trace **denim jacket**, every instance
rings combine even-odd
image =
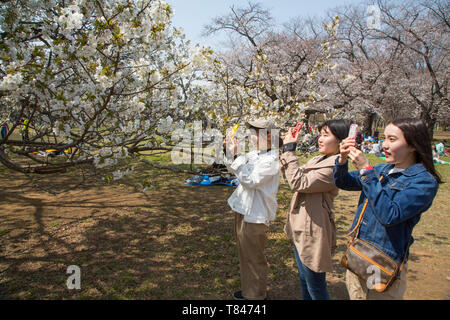
[[[362,191],[360,197],[356,213],[350,230],[354,230],[366,199],[368,199],[368,205],[363,217],[358,237],[373,244],[398,262],[401,262],[406,252],[409,241],[413,244],[412,232],[414,227],[420,219],[422,213],[428,210],[431,206],[438,189],[437,181],[425,168],[422,164],[416,163],[403,171],[388,175],[388,172],[395,166],[391,164],[383,164],[375,166],[373,170],[367,170],[361,177],[358,171],[348,172],[348,162],[340,165],[337,157],[334,169],[334,181],[337,187],[349,191]],[[379,181],[380,176],[384,177]]]

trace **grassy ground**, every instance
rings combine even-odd
[[[146,178],[152,185],[145,193],[128,186],[133,181],[125,180],[119,185],[111,185],[93,176],[87,176],[89,183],[75,190],[53,196],[35,189],[19,174],[0,168],[0,299],[230,299],[232,292],[239,289],[240,283],[236,245],[233,232],[233,214],[225,202],[235,188],[224,186],[187,186],[182,183],[189,175],[157,170],[138,166],[136,179]],[[450,215],[448,205],[449,183],[441,185],[432,208],[424,214],[414,233],[416,241],[411,250],[406,299],[450,299],[449,245]],[[283,180],[278,195],[279,209],[277,219],[270,227],[266,253],[270,266],[268,299],[300,299],[300,289],[292,247],[283,230],[289,203],[292,193]],[[344,278],[344,269],[338,264],[346,243],[345,234],[352,220],[359,193],[341,191],[337,199],[335,212],[338,237],[338,249],[334,259],[334,271],[326,275],[332,299],[348,299]],[[78,170],[55,177],[40,177],[42,183],[47,182],[57,189],[76,184],[80,178]],[[69,265],[78,265],[81,271],[81,290],[68,290],[66,283],[69,276],[66,272]],[[438,169],[445,181],[450,181],[450,165],[439,165]],[[380,159],[370,155],[371,164],[383,163]],[[300,162],[305,163],[307,158],[300,158]],[[164,161],[164,157],[159,156],[158,161]]]

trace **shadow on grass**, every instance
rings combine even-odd
[[[124,187],[112,187],[95,181],[79,190],[55,197],[43,194],[18,192],[15,185],[1,191],[0,196],[2,223],[0,269],[0,299],[231,299],[231,293],[240,287],[237,251],[234,236],[234,216],[225,202],[235,188],[224,186],[183,186],[184,176],[176,174],[151,171],[142,173],[152,180],[152,187],[146,192],[134,192]],[[286,239],[279,241],[284,221],[280,221],[270,229],[278,236],[268,242],[267,254],[271,270],[269,281],[269,299],[299,299],[299,286],[291,248]],[[69,290],[65,284],[69,276],[66,272],[69,265],[79,266],[81,271],[81,290]],[[13,208],[13,212],[4,212],[7,207]]]
[[[234,217],[226,201],[235,188],[224,186],[187,186],[183,184],[188,175],[153,170],[137,167],[134,180],[124,180],[124,184],[131,185],[143,178],[150,180],[152,185],[145,193],[126,186],[109,185],[97,179],[92,179],[81,188],[54,197],[25,187],[18,175],[2,176],[0,180],[5,187],[0,190],[0,299],[231,299],[232,292],[240,288],[239,271],[236,245],[234,235]],[[268,299],[300,299],[301,293],[292,247],[283,230],[287,212],[292,194],[286,184],[281,184],[278,197],[280,205],[277,220],[269,227],[269,240],[266,247],[266,256],[270,263]],[[329,294],[334,299],[348,299],[344,278],[345,269],[338,263],[346,247],[346,234],[351,223],[359,194],[342,191],[336,200],[335,218],[337,229],[338,246],[333,262],[334,271],[327,275]],[[66,283],[69,276],[66,272],[69,265],[78,265],[81,270],[81,290],[68,290]],[[421,235],[445,243],[446,237],[433,231]],[[54,185],[64,188],[71,181],[69,176],[57,178]],[[418,262],[423,256],[411,255],[411,263]],[[415,271],[411,269],[411,277],[415,278]],[[18,183],[5,183],[14,180]]]

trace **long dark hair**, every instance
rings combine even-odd
[[[328,127],[332,133],[339,141],[340,142],[348,136],[350,126],[348,121],[340,119],[336,119],[338,120],[330,120],[326,121],[318,127],[319,133],[324,127]]]
[[[428,132],[428,128],[422,120],[413,118],[401,118],[393,121],[390,123],[396,126],[402,131],[406,141],[409,145],[415,149],[416,161],[417,163],[421,163],[427,170],[431,174],[432,174],[438,183],[442,183],[443,182],[435,169],[432,154],[431,140]]]

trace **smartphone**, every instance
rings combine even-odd
[[[303,121],[300,121],[300,123],[299,121],[295,127],[292,132],[292,136],[295,138],[300,131],[303,125]]]
[[[356,124],[351,124],[349,131],[348,138],[351,138],[356,139],[358,130],[358,125]]]

